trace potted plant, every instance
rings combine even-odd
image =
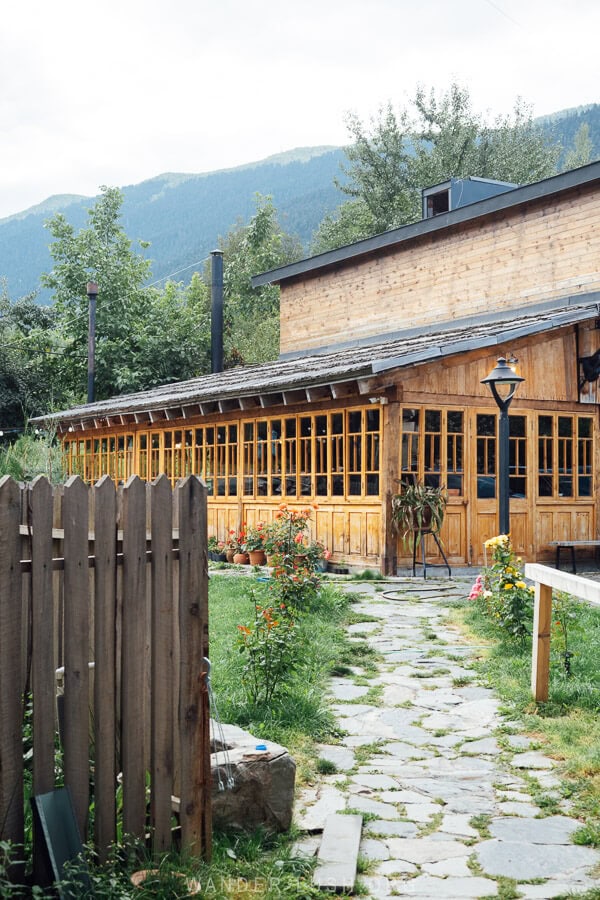
[[[442,525],[447,501],[447,493],[444,487],[435,487],[416,481],[414,483],[406,482],[400,482],[401,486],[400,492],[392,497],[392,518],[396,529],[406,544],[412,536],[419,543],[422,533],[428,531],[439,533]]]
[[[264,565],[266,560],[264,543],[265,539],[265,530],[262,522],[248,529],[243,546],[243,548],[249,555],[250,564],[255,565]]]
[[[219,541],[217,537],[213,535],[208,538],[207,548],[208,552],[208,558],[213,561],[226,562],[225,544],[223,541]]]

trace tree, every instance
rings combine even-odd
[[[38,306],[33,294],[12,302],[4,285],[0,285],[0,428],[6,435],[21,430],[30,416],[47,411],[59,399],[54,374],[55,353],[59,352],[56,345],[58,336],[54,330],[56,316],[51,308]]]
[[[588,123],[583,122],[575,134],[573,147],[565,153],[564,164],[564,170],[569,170],[590,163],[593,151],[593,147]]]
[[[225,363],[228,367],[242,363],[258,363],[276,358],[279,351],[279,288],[275,285],[266,285],[254,290],[251,285],[251,276],[297,260],[303,255],[300,241],[284,232],[277,219],[277,214],[271,198],[256,194],[256,211],[247,224],[237,223],[219,243],[224,255],[224,295]]]
[[[43,283],[53,290],[58,326],[64,336],[64,352],[61,357],[60,372],[64,384],[80,399],[84,398],[87,379],[88,301],[86,290],[87,281],[96,281],[99,287],[96,322],[95,384],[97,400],[116,394],[141,390],[162,383],[185,379],[206,371],[209,324],[206,287],[197,279],[187,288],[169,283],[163,290],[146,286],[150,273],[150,263],[132,245],[120,222],[123,195],[119,189],[103,187],[95,206],[88,211],[88,224],[77,233],[61,213],[56,215],[46,223],[54,239],[50,249],[54,262],[53,270],[42,277]],[[140,241],[139,246],[143,249],[149,245]]]
[[[346,152],[349,164],[343,168],[348,181],[337,182],[337,186],[351,198],[349,211],[343,204],[336,219],[326,218],[315,235],[312,250],[319,252],[418,220],[421,212],[420,190],[455,177],[476,176],[523,184],[555,174],[560,147],[549,143],[533,122],[531,109],[518,100],[511,115],[496,118],[491,124],[472,110],[469,91],[453,83],[448,91],[438,96],[433,90],[418,89],[409,109],[402,109],[397,115],[389,103],[381,108],[368,127],[354,114],[348,116],[347,125],[352,141]]]

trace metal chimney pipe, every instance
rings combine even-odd
[[[211,269],[212,273],[211,288],[211,373],[217,373],[223,371],[223,252],[215,249],[211,254]]]
[[[88,368],[87,391],[87,402],[90,403],[94,402],[95,396],[95,336],[96,314],[96,303],[98,292],[98,285],[94,282],[88,282],[86,286],[86,291],[89,303],[89,319],[88,342]]]

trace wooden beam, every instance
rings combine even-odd
[[[350,382],[335,383],[330,386],[333,399],[343,399],[359,393],[358,384],[355,380]]]
[[[165,419],[165,412],[162,410],[151,410],[149,412],[150,422],[152,423],[159,422]]]
[[[260,401],[258,397],[254,396],[247,397],[239,397],[240,410],[254,410],[260,407]]]
[[[218,408],[220,413],[225,413],[235,411],[239,408],[239,401],[236,399],[226,399],[218,401]]]
[[[187,406],[182,407],[183,418],[185,419],[194,418],[201,414],[200,405],[196,403],[197,404],[191,404]]]
[[[214,412],[217,412],[217,403],[214,401],[204,401],[199,404],[200,410],[202,415],[205,416],[209,415]]]
[[[138,412],[134,413],[134,419],[137,425],[143,423],[150,421],[150,414],[147,410],[142,412]]]
[[[332,398],[331,386],[328,385],[324,386],[319,386],[311,387],[306,389],[307,398],[311,402],[322,400],[328,400]]]
[[[260,404],[262,408],[268,408],[274,406],[283,405],[283,397],[281,393],[275,393],[271,394],[260,394]]]
[[[285,406],[306,402],[307,400],[307,392],[302,389],[293,389],[295,390],[283,391],[283,401]]]
[[[165,409],[165,416],[167,420],[173,420],[183,418],[183,413],[181,407],[171,407]]]
[[[370,394],[379,394],[385,391],[385,384],[379,376],[372,378],[359,379],[357,383],[359,392],[361,395]]]

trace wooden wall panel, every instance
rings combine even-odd
[[[439,321],[536,303],[541,300],[600,290],[600,193],[590,186],[566,193],[557,198],[543,200],[409,242],[362,261],[355,261],[320,275],[282,284],[281,303],[281,349],[282,353],[334,344],[341,338],[361,338]]]
[[[523,400],[566,401],[577,402],[577,352],[575,330],[569,326],[551,337],[547,334],[497,346],[485,352],[477,351],[447,360],[428,363],[402,375],[402,384],[405,402],[409,402],[410,394],[436,395],[445,398],[445,404],[452,403],[454,396],[459,404],[465,396],[480,400],[494,412],[495,407],[488,387],[480,383],[489,373],[502,353],[514,353],[518,359],[518,373],[526,379],[519,387],[511,411]],[[427,395],[421,400],[427,403]]]
[[[380,511],[366,514],[366,555],[369,557],[379,557],[380,551],[381,528],[382,520]]]

